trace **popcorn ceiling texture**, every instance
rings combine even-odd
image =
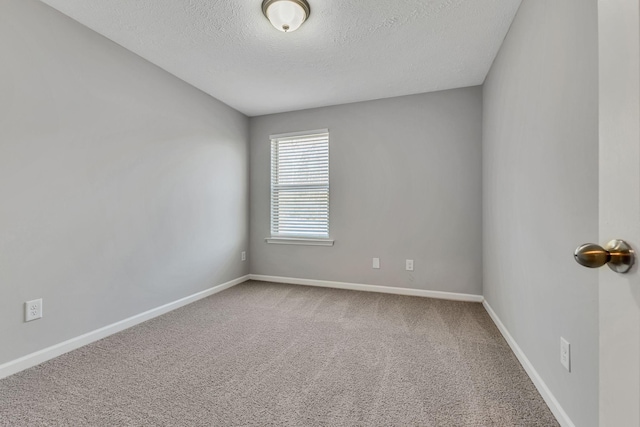
[[[478,85],[482,84],[522,0],[310,0],[311,12],[309,20],[296,32],[287,34],[275,30],[262,14],[260,0],[41,0],[51,6],[196,87],[250,116]]]
[[[258,282],[247,282],[22,372],[0,381],[0,426],[391,426],[488,427],[535,426],[554,427],[558,424],[481,304]]]

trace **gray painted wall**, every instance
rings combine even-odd
[[[598,347],[597,272],[580,267],[572,259],[573,250],[580,243],[598,241],[598,75],[597,0],[524,0],[508,35],[484,85],[483,151],[484,239],[484,295],[575,424],[579,426],[596,426],[598,421]],[[572,344],[572,373],[567,372],[559,362],[561,335]]]
[[[481,271],[481,142],[482,100],[480,87],[446,91],[250,118],[251,158],[250,268],[253,274],[281,276],[476,294],[482,294]],[[269,236],[270,206],[270,134],[330,128],[330,236],[336,240],[333,247],[291,246],[267,244],[264,239]],[[414,259],[414,272],[405,271],[405,259]],[[381,270],[372,269],[372,257],[381,258]]]
[[[2,363],[249,273],[247,263],[240,263],[240,253],[248,244],[248,118],[35,0],[5,0],[0,3],[0,245],[0,359]],[[44,297],[44,319],[23,324],[23,301]]]

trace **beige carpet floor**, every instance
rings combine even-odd
[[[257,282],[247,282],[92,344],[0,381],[0,426],[480,426],[557,426],[554,418],[481,304]]]

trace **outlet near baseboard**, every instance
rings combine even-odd
[[[565,367],[567,371],[571,372],[571,360],[570,343],[562,337],[561,338],[561,353],[560,358],[561,364]]]
[[[25,322],[27,322],[42,318],[43,314],[42,313],[42,299],[38,299],[25,302]]]

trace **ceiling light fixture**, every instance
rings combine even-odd
[[[262,9],[264,14],[274,27],[280,31],[287,32],[291,32],[296,30],[308,19],[310,12],[310,8],[309,3],[305,0],[264,0],[262,4]]]

